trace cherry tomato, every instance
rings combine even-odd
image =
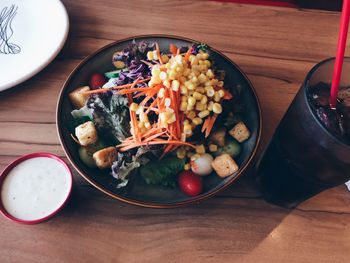
[[[98,73],[93,73],[95,74],[92,74],[89,81],[89,85],[90,89],[98,89],[102,87],[106,82],[106,78],[102,74]]]
[[[182,191],[186,194],[190,196],[196,196],[200,194],[202,192],[203,188],[202,180],[200,176],[196,174],[191,171],[184,171],[179,175],[178,182],[179,186]]]

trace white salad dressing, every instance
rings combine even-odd
[[[65,201],[70,192],[71,184],[71,176],[63,164],[54,159],[46,157],[38,157],[24,160],[11,170],[5,178],[1,190],[1,199],[3,206],[8,213],[16,218],[23,220],[35,220],[43,218],[49,215],[59,208]]]

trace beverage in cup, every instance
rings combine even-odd
[[[296,96],[279,125],[271,141],[258,164],[257,178],[265,198],[269,202],[288,207],[294,207],[304,200],[324,190],[341,184],[350,179],[350,58],[344,58],[342,75],[340,83],[336,109],[331,109],[329,105],[330,90],[334,65],[334,59],[328,59],[319,63],[310,71]]]

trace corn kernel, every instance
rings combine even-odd
[[[205,93],[205,89],[202,87],[197,87],[196,91],[202,94]]]
[[[188,112],[193,110],[194,108],[194,106],[192,106],[188,105],[186,111],[188,111]]]
[[[144,125],[146,129],[150,129],[151,127],[151,126],[150,122],[145,122]]]
[[[180,110],[184,112],[187,110],[188,103],[186,102],[188,101],[182,101],[180,105]]]
[[[197,84],[198,83],[198,79],[195,75],[194,77],[192,77],[191,81],[193,84]]]
[[[185,125],[184,126],[184,133],[187,135],[192,135],[192,126],[189,124]]]
[[[209,58],[209,54],[205,52],[205,53],[202,54],[201,57],[203,60],[207,60]]]
[[[189,120],[185,119],[183,123],[185,125],[190,124]]]
[[[186,68],[183,72],[183,76],[188,76],[190,74],[191,70],[188,68]]]
[[[169,117],[167,121],[168,124],[171,124],[175,122],[176,121],[176,117],[175,114],[172,113]]]
[[[165,65],[166,69],[170,69],[171,66],[170,63],[166,63]]]
[[[159,84],[163,81],[159,78],[159,75],[155,75],[151,77],[151,82],[155,84]]]
[[[198,53],[196,56],[197,59],[200,60],[202,59],[202,53]]]
[[[158,96],[159,98],[163,98],[164,96],[165,89],[164,88],[160,88],[160,90],[158,92]]]
[[[153,60],[153,52],[152,51],[148,51],[147,54],[147,59],[149,60]]]
[[[202,118],[202,119],[208,116],[210,112],[208,111],[210,110],[204,110],[198,113],[198,117]]]
[[[190,119],[192,120],[193,119],[196,117],[196,113],[193,111],[189,111],[186,116]]]
[[[218,92],[218,93],[220,97],[220,98],[224,97],[225,93],[224,90],[220,89]]]
[[[138,126],[140,129],[144,127],[144,123],[142,122],[138,122]]]
[[[180,92],[182,95],[186,95],[188,93],[188,89],[184,86],[181,86],[180,88]]]
[[[166,72],[162,71],[161,71],[159,75],[159,78],[163,81],[167,79],[167,77],[168,77]]]
[[[176,152],[178,158],[180,159],[184,159],[186,156],[186,150],[185,149],[181,147],[182,148],[179,148]]]
[[[195,86],[193,82],[184,82],[189,84],[187,84],[187,89],[190,90],[195,90]]]
[[[217,102],[219,102],[221,98],[220,97],[219,93],[216,91],[215,92],[214,97],[214,101]]]
[[[197,100],[201,100],[203,95],[196,91],[193,93],[193,97]]]
[[[199,158],[200,158],[200,154],[197,153],[195,154],[193,156],[192,155],[190,159],[192,160],[190,161],[194,161]]]
[[[164,54],[164,55],[161,56],[161,59],[163,63],[167,63],[169,61],[169,57],[168,56]]]
[[[199,145],[197,145],[195,146],[196,150],[197,153],[200,154],[204,154],[205,152],[205,148],[203,144]]]
[[[177,74],[175,70],[170,70],[169,75],[169,79],[172,80],[176,79]]]
[[[216,86],[218,83],[218,79],[215,79],[215,78],[211,80],[211,82],[212,86]]]
[[[200,102],[202,103],[200,104],[205,104],[209,101],[208,100],[207,96],[203,95]]]
[[[194,97],[190,96],[189,98],[188,96],[188,106],[194,106],[196,103],[196,99]]]
[[[203,120],[200,118],[197,117],[192,120],[192,121],[195,125],[199,125],[203,123]]]
[[[175,68],[176,73],[177,72],[181,72],[183,70],[182,67],[178,66]]]
[[[206,109],[206,105],[204,105],[200,102],[197,102],[195,108],[197,111],[201,111]]]
[[[148,122],[149,121],[148,116],[144,113],[143,112],[139,114],[139,117],[140,121],[144,122]]]
[[[168,88],[170,88],[171,85],[169,80],[165,80],[164,82],[163,80],[163,85]]]
[[[207,80],[209,81],[207,81],[204,83],[205,87],[207,87],[212,85],[211,81]]]
[[[208,109],[209,111],[213,111],[213,106],[214,102],[212,101],[211,100],[208,104],[207,110]]]
[[[153,52],[153,58],[154,60],[158,60],[159,59],[158,56],[157,52],[155,49]]]
[[[190,131],[185,134],[186,136],[186,138],[190,138],[193,134],[193,133],[194,132]]]
[[[191,54],[189,57],[189,61],[191,62],[196,58],[195,55]]]
[[[224,83],[223,81],[220,81],[216,84],[220,87],[223,87]]]
[[[206,72],[206,76],[210,79],[214,78],[214,74],[212,70],[210,69]]]
[[[209,60],[205,60],[204,63],[208,68],[211,66],[211,62]]]
[[[181,55],[176,55],[175,58],[175,60],[177,64],[181,64],[182,66],[182,59],[183,59]]]
[[[196,58],[194,58],[191,62],[192,67],[193,65],[197,65],[199,60]]]
[[[206,72],[208,68],[207,67],[206,65],[202,64],[203,65],[199,65],[199,70],[202,72]]]
[[[140,105],[139,106],[136,111],[136,114],[140,115],[138,114],[143,114],[144,112],[144,107]]]
[[[210,87],[207,87],[207,96],[209,97],[213,97],[215,95],[215,91],[213,87],[212,86],[208,86]]]
[[[205,83],[207,80],[207,78],[202,72],[198,77],[199,82],[201,83]]]
[[[190,170],[191,168],[191,167],[190,163],[188,163],[184,165],[184,170]]]
[[[217,114],[223,113],[222,112],[222,106],[218,103],[214,103],[213,106],[213,112]]]
[[[171,86],[172,90],[177,91],[178,91],[180,86],[180,82],[177,80],[173,80],[171,84]]]
[[[180,83],[183,83],[181,84],[185,83],[186,79],[186,77],[182,76],[181,75],[178,79]]]
[[[187,103],[187,96],[181,96],[181,102],[186,101]]]
[[[165,103],[165,107],[170,107],[171,103],[171,102],[170,98],[165,98],[164,105]]]
[[[209,144],[209,151],[212,152],[216,152],[218,149],[217,145],[213,144]]]
[[[132,104],[131,102],[130,109],[132,111],[137,111],[137,110],[139,106],[138,104],[133,102]]]

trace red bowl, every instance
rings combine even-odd
[[[37,224],[47,220],[51,218],[56,214],[64,207],[68,200],[72,190],[73,178],[72,173],[68,165],[59,157],[53,154],[48,153],[44,152],[36,152],[38,153],[33,153],[22,156],[15,160],[11,163],[1,172],[0,177],[0,193],[1,191],[3,182],[6,177],[10,171],[20,163],[26,160],[39,157],[44,157],[51,158],[61,163],[65,168],[70,176],[69,175],[70,181],[70,188],[65,200],[61,205],[50,214],[42,218],[34,220],[27,220],[19,219],[13,216],[6,211],[2,203],[0,194],[0,213],[8,219],[14,222],[24,224]]]

